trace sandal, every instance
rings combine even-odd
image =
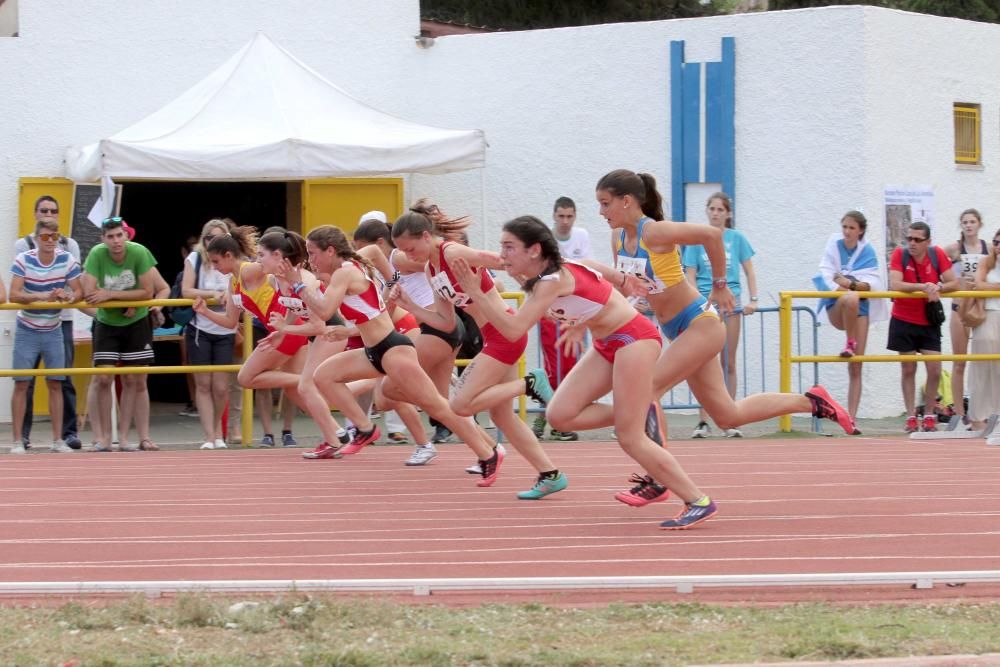
[[[142,451],[159,451],[159,447],[149,439],[142,439],[138,448]]]

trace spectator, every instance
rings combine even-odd
[[[78,429],[76,405],[76,391],[71,377],[66,377],[62,384],[63,410],[62,439],[71,449],[81,449],[81,441],[78,435]],[[63,338],[65,367],[72,367],[74,363],[74,352],[73,329],[74,309],[62,309],[60,313],[61,327]],[[35,203],[34,212],[36,223],[43,221],[55,221],[58,226],[59,205],[56,199],[48,195],[42,195]],[[30,445],[30,440],[33,418],[34,380],[33,376],[29,381],[22,433],[22,441],[26,447]],[[80,251],[78,243],[73,238],[60,235],[58,248],[70,253],[76,261],[80,263]],[[15,255],[37,247],[37,240],[33,234],[18,239],[14,246]]]
[[[1000,363],[993,361],[971,361],[969,382],[970,388],[969,419],[974,430],[981,430],[987,418],[994,414],[1000,414]],[[1000,298],[991,297],[985,299],[986,320],[974,329],[971,346],[972,354],[1000,354]],[[978,263],[974,290],[1000,290],[1000,265],[997,261],[997,253],[1000,246],[1000,230],[994,236],[986,258]]]
[[[867,220],[860,211],[848,211],[841,220],[841,233],[831,235],[819,265],[819,273],[812,279],[818,290],[843,292],[843,296],[835,299],[822,299],[819,305],[818,321],[827,322],[846,333],[846,344],[839,356],[847,358],[865,353],[870,321],[886,320],[889,312],[883,299],[859,299],[858,291],[883,291],[884,283],[877,256],[873,248],[865,239]],[[849,379],[848,408],[852,420],[856,420],[862,389],[862,369],[860,363],[849,363],[848,368]],[[854,435],[860,435],[860,431],[855,429]]]
[[[706,210],[710,225],[723,230],[723,240],[727,258],[726,274],[729,288],[735,298],[735,312],[725,315],[726,337],[726,357],[723,364],[726,374],[726,383],[730,396],[735,398],[737,387],[737,352],[741,330],[741,318],[737,311],[742,307],[742,316],[750,316],[756,311],[758,304],[757,284],[752,262],[754,251],[745,236],[740,232],[732,228],[732,205],[729,196],[722,192],[716,192],[707,199]],[[686,246],[683,252],[683,262],[689,281],[696,286],[703,297],[707,298],[712,290],[712,267],[704,247],[700,245]],[[709,436],[710,431],[705,410],[699,410],[700,419],[692,435],[695,439]],[[750,294],[748,303],[742,305],[740,273],[741,266],[746,277]],[[725,429],[725,437],[742,437],[742,432],[736,428]]]
[[[956,242],[948,245],[945,249],[954,266],[958,266],[960,290],[975,289],[977,267],[989,252],[986,242],[978,237],[983,226],[981,215],[976,209],[967,209],[960,215],[960,239]],[[949,327],[953,354],[966,354],[972,330],[964,325],[959,315],[960,299],[953,299]],[[952,366],[951,379],[951,391],[954,413],[964,420],[966,416],[964,399],[965,389],[964,382],[966,361],[955,361]]]
[[[10,299],[16,303],[29,304],[35,302],[78,302],[82,295],[79,263],[69,252],[58,247],[60,236],[58,222],[54,219],[44,219],[37,222],[35,232],[36,247],[18,254],[12,268]],[[23,309],[18,311],[13,351],[13,369],[36,369],[39,359],[50,369],[65,368],[65,355],[60,313],[59,309]],[[51,452],[73,451],[62,438],[63,426],[63,398],[61,385],[67,376],[46,376],[49,395],[49,413],[51,418],[53,435]],[[21,432],[26,408],[29,377],[16,377],[12,398],[13,454],[25,453]]]
[[[577,213],[574,201],[568,197],[560,197],[554,202],[553,215],[553,233],[559,247],[561,257],[566,260],[593,259],[589,234],[586,229],[575,227]],[[575,350],[557,349],[558,327],[556,321],[550,317],[545,317],[539,320],[540,329],[539,334],[545,372],[552,390],[557,388],[562,378],[566,377],[578,360]],[[532,429],[538,438],[544,437],[546,421],[544,412],[533,421]],[[579,437],[577,433],[551,430],[550,435],[551,440],[574,441]]]
[[[210,307],[217,312],[225,311],[229,276],[216,270],[207,255],[206,247],[215,237],[229,235],[229,228],[223,220],[213,219],[204,224],[201,240],[188,255],[185,261],[182,283],[182,298],[216,299],[218,305]],[[194,377],[197,411],[205,437],[202,449],[226,449],[227,444],[223,436],[222,416],[229,397],[230,373],[221,372],[189,374]],[[201,315],[196,314],[183,333],[190,365],[225,365],[234,363],[235,328],[231,329],[222,326]]]
[[[91,250],[85,262],[82,283],[87,302],[96,305],[113,300],[144,300],[152,298],[156,290],[154,269],[156,261],[147,248],[128,239],[123,218],[113,217],[102,221],[102,242]],[[94,322],[93,345],[93,360],[95,367],[132,366],[147,366],[153,363],[152,328],[147,307],[134,308],[99,308]],[[120,423],[126,425],[119,435],[121,451],[138,451],[141,445],[128,443],[128,427],[134,414],[139,432],[148,431],[149,415],[149,398],[145,374],[128,374],[123,377],[123,391],[128,400],[123,400]],[[96,375],[93,380],[97,398],[97,414],[91,417],[101,437],[95,451],[111,451],[111,375]]]
[[[910,224],[906,238],[907,248],[897,247],[892,253],[889,267],[890,289],[894,291],[926,293],[926,299],[911,298],[894,300],[891,315],[887,348],[902,354],[938,354],[941,350],[941,324],[931,325],[926,314],[927,303],[940,301],[939,293],[955,290],[959,284],[947,255],[942,248],[931,245],[930,227],[925,222],[916,221]],[[922,424],[918,423],[915,405],[915,386],[916,362],[901,362],[901,388],[907,416],[904,430],[909,433],[919,430],[936,431],[935,411],[941,366],[939,361],[929,361],[924,363],[927,373],[925,396],[925,410]]]

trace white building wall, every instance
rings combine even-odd
[[[869,215],[872,241],[882,244],[882,186],[887,183],[935,185],[937,219],[953,221],[965,206],[980,206],[991,230],[998,183],[989,170],[997,148],[1000,27],[859,7],[838,7],[696,19],[438,38],[429,50],[414,47],[419,10],[416,0],[383,0],[377,3],[319,0],[275,3],[263,0],[235,0],[126,3],[104,0],[85,3],[21,0],[18,38],[0,38],[0,146],[0,216],[9,221],[0,232],[0,247],[10,248],[16,232],[17,178],[25,176],[60,176],[65,148],[105,137],[157,109],[220,64],[260,30],[348,91],[382,109],[430,125],[484,128],[490,145],[486,172],[409,178],[410,196],[432,195],[447,211],[486,219],[472,233],[473,242],[494,248],[502,221],[527,212],[548,220],[553,200],[562,194],[574,198],[600,258],[608,259],[609,233],[593,202],[593,185],[607,170],[622,167],[654,173],[667,200],[670,195],[669,41],[685,39],[687,61],[718,60],[722,36],[736,38],[737,225],[753,243],[763,306],[775,305],[778,290],[809,287],[824,245],[845,210],[860,207]],[[958,170],[952,164],[951,102],[982,102],[985,170]],[[867,366],[864,417],[900,413],[896,366]],[[846,395],[846,370],[825,365],[821,375],[836,396]],[[821,351],[838,352],[843,334],[822,331]],[[873,328],[870,352],[884,351],[885,326]],[[776,355],[769,352],[768,388],[776,387]],[[766,332],[768,350],[777,350],[773,327]],[[756,343],[749,352],[750,367],[759,366]],[[0,393],[0,414],[6,411],[6,385]],[[0,263],[10,264],[8,251],[0,253]],[[0,359],[10,359],[0,340]]]

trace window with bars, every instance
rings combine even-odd
[[[955,103],[953,108],[954,124],[955,147],[954,151],[956,164],[977,165],[981,164],[981,148],[980,131],[981,109],[979,104]]]

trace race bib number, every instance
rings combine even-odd
[[[970,279],[974,277],[977,271],[980,260],[983,256],[976,254],[961,254],[960,257],[963,277],[969,278]]]
[[[233,303],[238,309],[243,310],[243,302],[241,294],[232,294],[231,297]]]
[[[662,293],[664,291],[662,286],[658,282],[648,277],[647,272],[647,266],[648,262],[647,258],[618,256],[617,261],[617,267],[620,272],[628,275],[632,275],[642,281],[647,288],[650,294]]]
[[[288,296],[280,296],[278,300],[279,304],[285,307],[289,311],[300,316],[308,316],[308,309],[300,298]]]
[[[571,326],[583,321],[581,317],[573,316],[568,314],[561,308],[554,309],[550,308],[547,312],[548,316],[563,325]]]
[[[472,301],[467,294],[457,291],[449,279],[446,273],[440,271],[430,278],[430,283],[435,292],[458,307],[464,307]]]

